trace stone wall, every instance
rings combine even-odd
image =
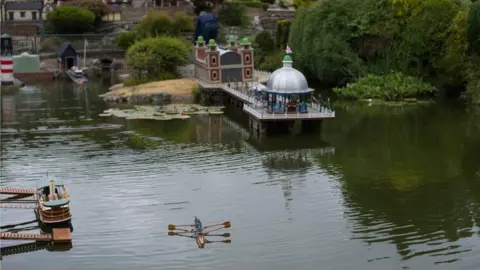
[[[283,19],[291,20],[295,17],[296,11],[292,10],[280,9],[268,9],[260,19],[264,30],[270,31],[273,35],[274,34],[276,25],[277,20],[285,20]]]

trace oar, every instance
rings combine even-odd
[[[169,232],[168,235],[173,236],[178,236],[191,238],[195,238],[195,236],[189,235],[185,235],[177,233],[171,232]]]
[[[216,234],[211,234],[207,233],[206,236],[216,236],[225,237],[229,237],[231,236],[230,233]]]
[[[178,232],[170,231],[169,230],[168,235],[174,235],[187,234],[191,233],[190,231]]]
[[[211,225],[205,226],[204,225],[204,229],[212,227],[223,226],[225,227],[223,228],[230,228],[231,226],[231,225],[230,221],[225,221],[225,222],[218,224]]]
[[[231,241],[229,238],[228,240],[224,240],[214,241],[207,240],[206,243],[216,243],[214,242],[221,243],[219,242],[224,243],[231,243]]]
[[[214,231],[220,230],[225,228],[219,227],[219,228],[215,228],[208,231],[209,232],[205,232],[203,233],[208,234]]]
[[[183,225],[179,225],[169,224],[168,227],[169,230],[175,230],[177,226],[178,227],[192,227],[195,225],[193,224]]]

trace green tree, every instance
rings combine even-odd
[[[219,21],[223,23],[228,26],[244,26],[248,25],[247,9],[244,5],[238,2],[225,2],[219,11],[218,17]]]
[[[69,4],[69,5],[86,8],[95,14],[95,22],[99,24],[102,20],[103,16],[104,16],[108,13],[108,9],[105,3],[101,0],[75,0],[67,3]]]
[[[165,35],[173,34],[175,31],[171,17],[165,12],[161,12],[155,11],[150,10],[144,18],[138,24],[135,29],[140,37],[143,38],[151,37],[155,37],[159,35]]]
[[[95,14],[87,9],[85,8],[68,5],[62,5],[48,14],[48,19],[55,29],[57,33],[73,34],[74,33],[82,33],[87,31],[94,26],[95,20]]]
[[[126,54],[126,60],[129,67],[136,71],[133,78],[139,78],[149,80],[155,80],[167,78],[171,78],[177,75],[177,66],[186,64],[191,53],[191,48],[185,40],[179,38],[162,36],[163,37],[149,38],[134,43],[128,50]]]
[[[470,44],[471,51],[475,52],[479,54],[480,54],[480,1],[477,1],[470,6],[470,11],[468,17],[468,40]]]
[[[137,35],[136,32],[132,31],[128,31],[130,32],[125,32],[119,35],[117,39],[117,46],[121,49],[127,50],[129,47],[135,43],[137,39]]]
[[[291,21],[287,20],[280,20],[276,22],[275,39],[275,45],[280,49],[285,49],[287,45],[288,41],[290,28],[291,24]]]
[[[270,52],[274,51],[275,47],[275,44],[270,32],[266,31],[262,31],[255,36],[255,41],[254,39],[255,44],[261,51],[262,52]]]

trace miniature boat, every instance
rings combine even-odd
[[[206,239],[206,236],[211,236],[230,237],[230,233],[218,234],[212,234],[212,232],[225,228],[230,228],[232,224],[228,221],[219,224],[215,224],[206,226],[203,226],[200,220],[196,216],[194,222],[195,223],[186,225],[179,225],[169,224],[168,227],[169,230],[168,235],[173,236],[175,235],[184,237],[193,238],[195,239],[198,247],[200,248],[204,248],[205,244],[208,243],[220,242],[225,243],[231,243],[230,239],[218,241],[213,241]],[[192,227],[192,230],[176,228],[178,227]],[[176,232],[172,230],[178,230]]]
[[[66,72],[68,72],[72,75],[77,78],[82,78],[84,76],[83,71],[83,70],[75,66],[72,66],[74,67],[70,67],[72,68]]]
[[[71,219],[70,206],[69,204],[70,202],[68,193],[66,187],[62,184],[56,185],[53,179],[49,181],[49,185],[39,188],[36,197],[38,200],[38,206],[35,212],[39,220],[43,223],[47,225],[70,223]]]

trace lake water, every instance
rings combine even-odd
[[[288,137],[257,140],[241,127],[245,120],[237,110],[227,116],[197,117],[184,121],[144,121],[97,117],[107,106],[96,96],[107,89],[93,82],[86,91],[74,88],[70,83],[25,88],[13,96],[4,95],[2,102],[1,186],[37,187],[44,184],[40,179],[47,172],[52,173],[69,187],[74,228],[72,249],[64,252],[38,251],[2,257],[2,270],[44,269],[81,270],[162,269],[366,269],[478,269],[480,246],[480,113],[460,105],[440,104],[420,107],[386,108],[363,105],[337,105],[337,119],[324,123],[321,133],[304,137]],[[167,224],[190,223],[196,215],[206,224],[230,220],[233,227],[224,231],[232,234],[232,244],[212,243],[200,250],[192,239],[168,236]],[[0,209],[1,226],[34,220],[32,210]],[[2,246],[19,243],[3,241]],[[22,230],[37,230],[30,225]]]

